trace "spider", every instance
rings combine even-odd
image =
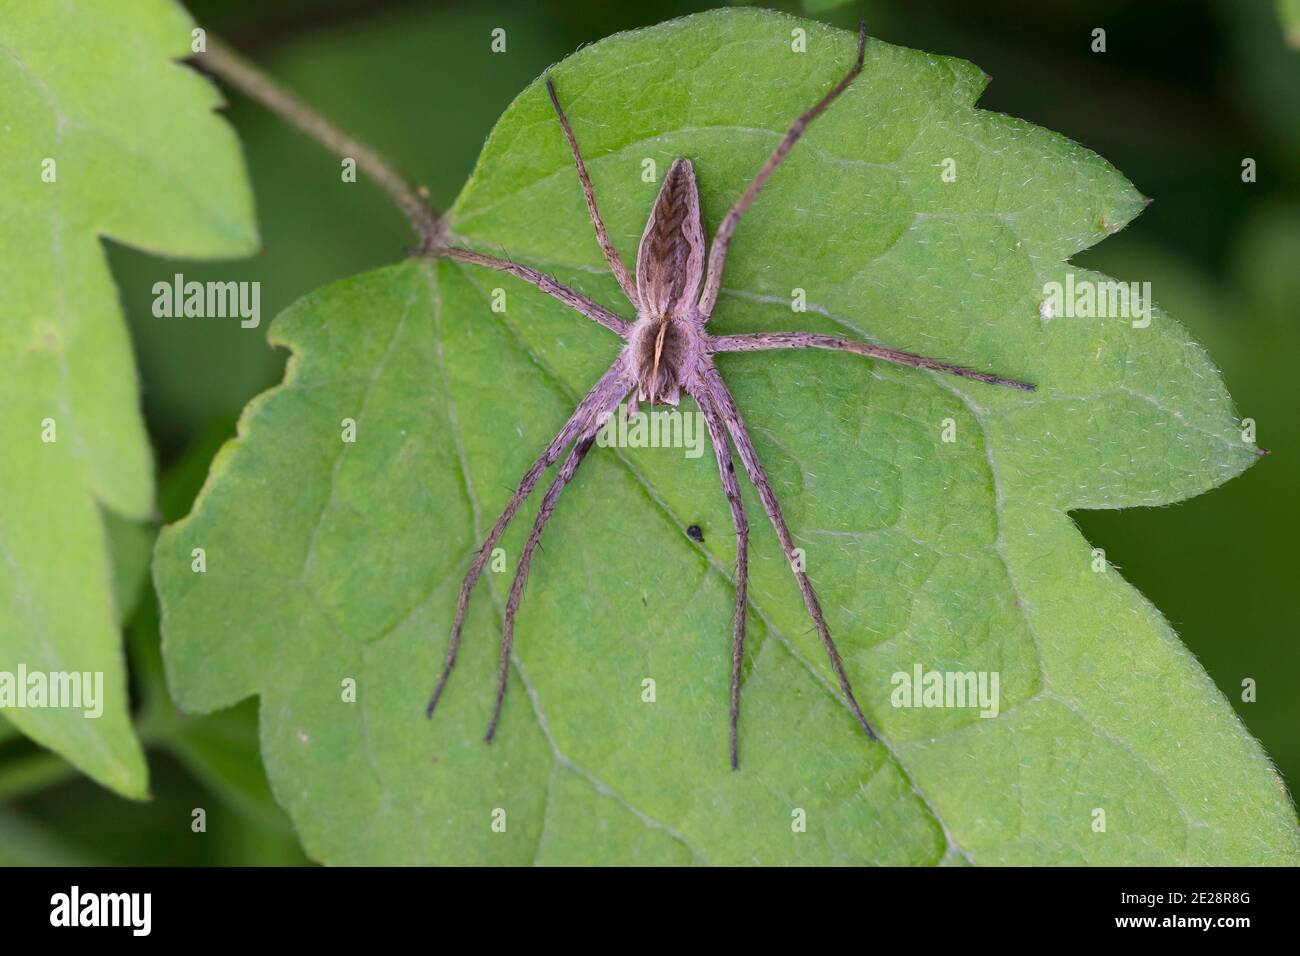
[[[634,402],[677,405],[683,392],[694,400],[704,416],[736,534],[735,596],[730,683],[729,742],[731,768],[738,769],[737,731],[747,603],[748,526],[728,437],[771,520],[850,710],[870,740],[876,737],[856,698],[811,583],[795,553],[795,545],[776,496],[732,396],[711,357],[717,353],[806,348],[838,350],[898,364],[1031,391],[1035,386],[917,355],[824,334],[773,332],[727,335],[711,335],[705,330],[718,298],[729,242],[741,217],[809,125],[849,86],[863,68],[867,36],[865,24],[860,27],[855,61],[845,76],[811,108],[798,117],[724,218],[707,253],[692,162],[677,158],[666,174],[640,241],[634,278],[622,261],[605,227],[576,138],[549,76],[545,84],[570,150],[597,239],[607,263],[637,315],[635,321],[626,320],[574,290],[526,266],[449,245],[437,251],[441,256],[513,274],[625,339],[624,348],[526,473],[474,558],[460,590],[444,667],[425,711],[431,718],[454,666],[470,595],[492,550],[541,477],[570,448],[547,491],[520,556],[505,608],[495,704],[484,740],[491,743],[502,710],[517,613],[535,549],[560,496],[593,445],[598,429],[630,392]]]

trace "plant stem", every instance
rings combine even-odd
[[[222,80],[262,105],[340,157],[354,160],[358,168],[376,182],[407,217],[420,238],[420,253],[428,253],[441,244],[442,233],[439,217],[428,201],[426,191],[414,187],[377,151],[347,134],[249,62],[209,35],[206,50],[190,59],[199,68]]]

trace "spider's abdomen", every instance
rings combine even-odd
[[[638,249],[636,277],[642,315],[657,319],[684,315],[696,304],[702,280],[705,248],[700,215],[699,197],[692,165],[688,159],[677,159],[670,167],[649,217]]]

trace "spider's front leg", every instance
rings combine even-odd
[[[440,256],[457,261],[481,266],[508,273],[532,284],[542,291],[595,322],[626,338],[631,328],[630,323],[577,291],[559,282],[552,277],[526,266],[459,247],[444,247],[437,252]]]
[[[724,421],[747,473],[759,494],[792,570],[808,611],[817,629],[850,710],[870,739],[875,739],[875,734],[859,705],[842,663],[838,650],[831,636],[818,600],[806,573],[795,560],[795,546],[778,501],[729,390],[717,369],[709,361],[701,371],[704,387]]]
[[[707,279],[699,301],[699,309],[706,319],[712,314],[720,289],[730,239],[743,214],[813,120],[828,108],[833,101],[844,92],[863,68],[867,36],[865,22],[859,28],[858,48],[854,64],[842,79],[812,107],[796,119],[744,192],[724,217],[709,249]]]
[[[618,253],[599,212],[592,184],[574,133],[560,102],[552,80],[547,76],[546,87],[571,152],[587,206],[603,255],[629,301],[637,310],[641,310],[641,298],[635,283]]]

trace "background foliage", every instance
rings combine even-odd
[[[970,59],[994,76],[979,103],[1060,132],[1100,152],[1156,202],[1134,226],[1076,260],[1123,278],[1154,280],[1156,298],[1211,350],[1241,411],[1259,422],[1259,440],[1274,456],[1214,493],[1168,508],[1075,514],[1084,532],[1171,621],[1288,778],[1300,774],[1299,701],[1290,693],[1299,660],[1287,597],[1298,518],[1289,493],[1299,479],[1295,379],[1284,367],[1298,336],[1290,313],[1300,286],[1293,264],[1300,253],[1300,55],[1285,46],[1272,3],[1181,5],[1178,17],[1125,4],[954,3],[852,3],[818,15],[847,25],[865,14],[874,33],[896,43]],[[459,189],[495,119],[521,87],[580,43],[696,9],[695,5],[651,2],[634,5],[303,2],[275,4],[195,2],[191,12],[347,127],[384,150],[446,206]],[[264,322],[290,302],[330,281],[399,259],[408,237],[404,222],[369,185],[321,192],[316,183],[337,180],[337,161],[236,97],[229,111],[250,163],[264,249],[255,259],[215,265],[174,264],[115,246],[111,257],[141,368],[147,421],[158,451],[164,518],[185,514],[217,444],[246,400],[280,379],[283,358],[255,334],[228,323],[168,323],[149,314],[150,286],[160,276],[262,280]],[[257,754],[255,704],[200,720],[182,717],[171,707],[158,677],[155,606],[144,588],[128,629],[138,731],[148,750],[153,802],[134,804],[106,792],[0,725],[0,861],[257,862],[303,859],[289,826],[269,797]],[[503,58],[448,37],[483,34],[498,24],[511,28],[511,52]],[[199,805],[210,812],[207,836],[190,833],[188,812]],[[1091,54],[1088,33],[1098,25],[1108,29],[1108,53]],[[1259,160],[1259,183],[1242,184],[1239,164],[1246,155]],[[123,564],[150,545],[128,531],[121,546]],[[1247,676],[1260,682],[1258,703],[1241,703],[1240,682]]]

